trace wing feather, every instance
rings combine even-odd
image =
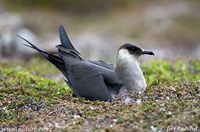
[[[72,85],[72,86],[77,92],[79,97],[85,97],[86,99],[93,100],[103,100],[105,101],[112,100],[112,98],[111,93],[110,93],[108,88],[105,83],[105,79],[101,73],[97,70],[96,70],[94,66],[86,63],[87,62],[84,62],[73,65],[71,68],[70,77],[70,81]]]

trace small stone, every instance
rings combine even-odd
[[[80,115],[74,115],[73,118],[76,119],[80,118]]]
[[[129,104],[130,103],[132,99],[130,97],[126,97],[124,101],[125,104]]]
[[[153,126],[150,126],[151,130],[154,132],[158,131],[157,130],[157,128]]]
[[[174,87],[170,86],[171,90],[176,91],[176,89]]]
[[[170,111],[166,114],[171,115],[173,113]]]
[[[141,102],[141,99],[137,99],[136,102],[137,104],[141,104],[142,100]]]

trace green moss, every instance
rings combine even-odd
[[[200,80],[200,71],[199,69],[200,65],[200,61],[198,60],[194,60],[192,61],[187,62],[181,61],[179,61],[174,64],[170,64],[169,62],[163,61],[153,61],[146,63],[142,65],[142,69],[146,79],[149,86],[153,85],[157,85],[163,83],[174,83],[178,82],[179,83],[183,81],[192,82],[196,82]]]
[[[56,101],[58,104],[58,98],[68,96],[70,95],[70,91],[66,84],[62,83],[59,84],[52,80],[33,75],[30,73],[26,71],[14,69],[8,69],[10,68],[4,69],[0,68],[0,72],[1,76],[0,81],[0,96],[4,103],[3,103],[1,112],[2,114],[0,119],[1,123],[6,124],[14,123],[15,124],[22,123],[25,118],[26,120],[26,118],[20,110],[25,108],[26,107],[30,107],[32,110],[32,107],[39,107],[35,109],[40,109],[39,106],[40,103],[47,105],[55,104]],[[17,118],[19,113],[22,113],[21,114],[21,117]]]

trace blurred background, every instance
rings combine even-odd
[[[120,45],[128,42],[138,45],[146,49],[153,50],[157,56],[153,57],[148,57],[148,59],[172,59],[176,58],[189,59],[200,59],[200,0],[126,0],[84,0],[84,2],[80,0],[51,0],[53,1],[45,0],[1,0],[0,5],[0,59],[21,58],[29,59],[37,53],[21,44],[25,43],[15,36],[17,34],[25,38],[39,47],[48,51],[52,52],[56,51],[55,45],[59,44],[58,27],[60,24],[64,25],[71,40],[77,49],[81,52],[84,57],[91,59],[103,59],[111,63],[115,63],[117,51]]]

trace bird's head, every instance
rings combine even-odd
[[[137,46],[133,45],[129,43],[127,43],[123,45],[119,48],[119,52],[122,51],[127,53],[135,57],[138,57],[142,55],[153,55],[155,54],[151,51],[148,51],[141,48]]]

